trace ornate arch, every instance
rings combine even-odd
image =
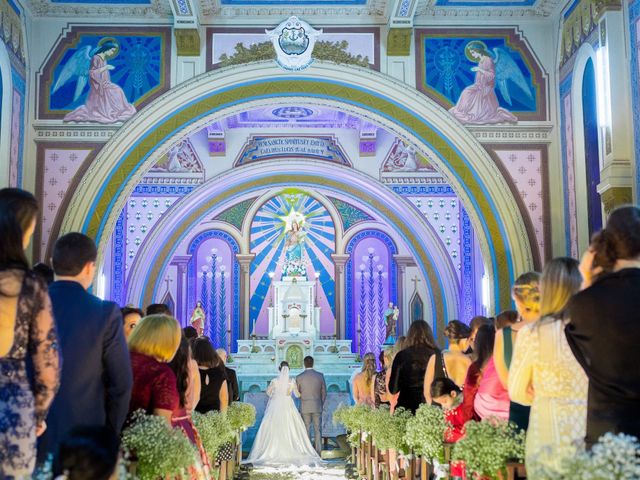
[[[423,95],[396,80],[371,70],[320,62],[315,63],[303,73],[285,73],[272,62],[261,62],[253,64],[212,71],[180,85],[158,99],[140,112],[112,137],[84,177],[65,217],[62,231],[80,230],[96,237],[100,246],[100,263],[104,255],[106,244],[125,199],[148,168],[178,140],[203,127],[208,123],[248,108],[276,104],[292,97],[302,102],[332,106],[363,117],[380,125],[414,145],[449,179],[455,191],[466,205],[477,232],[484,258],[488,259],[492,306],[505,307],[510,304],[510,286],[515,271],[524,271],[532,266],[532,251],[521,216],[505,180],[487,153],[468,130],[455,121],[445,110]]]

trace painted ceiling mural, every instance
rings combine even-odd
[[[41,118],[61,118],[67,122],[94,122],[108,124],[125,121],[136,113],[139,109],[168,88],[171,42],[169,29],[150,27],[143,30],[116,27],[109,29],[82,27],[74,27],[70,33],[62,40],[46,64],[41,78],[39,112]]]
[[[250,233],[250,250],[256,256],[251,266],[251,291],[250,310],[252,330],[258,335],[268,335],[268,308],[271,294],[269,273],[273,272],[275,282],[281,279],[285,256],[285,235],[288,219],[293,214],[302,219],[301,226],[305,235],[303,259],[308,279],[315,279],[315,273],[319,274],[319,285],[317,302],[321,309],[320,325],[322,334],[333,334],[335,310],[334,298],[335,294],[334,266],[331,256],[335,251],[335,228],[331,217],[325,207],[308,193],[297,189],[287,189],[261,206],[253,220]]]
[[[416,34],[418,88],[449,110],[460,121],[465,124],[515,123],[519,120],[541,120],[546,114],[546,88],[540,72],[528,48],[513,30],[498,29],[494,30],[458,30],[417,29]]]

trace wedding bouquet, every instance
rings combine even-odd
[[[256,409],[252,404],[240,402],[234,402],[229,405],[226,413],[229,424],[232,430],[236,432],[242,432],[253,426],[256,420]]]
[[[142,480],[156,480],[160,478],[189,478],[188,470],[197,463],[197,452],[188,439],[180,429],[172,429],[164,418],[152,415],[147,415],[140,410],[133,413],[131,425],[123,431],[122,438],[123,446],[127,456],[132,455],[137,459],[136,472],[136,477]]]
[[[498,477],[499,473],[504,470],[508,461],[513,460],[520,462],[524,462],[524,450],[525,432],[519,429],[513,424],[495,418],[491,418],[478,422],[469,421],[466,425],[466,436],[456,443],[453,449],[452,460],[459,460],[464,461],[468,472],[494,480]]]
[[[192,414],[192,419],[201,439],[203,447],[212,465],[215,463],[220,448],[224,445],[235,440],[235,433],[225,413],[214,411],[203,414],[194,411]]]
[[[448,426],[442,409],[432,405],[422,404],[416,412],[415,416],[409,419],[406,427],[405,442],[412,448],[416,455],[423,457],[431,463],[444,461],[444,433]]]
[[[559,468],[555,468],[551,466],[534,462],[533,468],[536,472],[536,478],[543,480],[630,480],[640,478],[640,444],[636,437],[620,434],[607,433],[593,446],[590,452],[583,447],[572,455],[564,457]]]

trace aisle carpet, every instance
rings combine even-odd
[[[344,461],[327,461],[325,466],[321,468],[272,468],[262,467],[251,470],[247,478],[251,480],[345,480],[345,465]]]

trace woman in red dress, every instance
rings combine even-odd
[[[445,420],[449,423],[449,427],[445,430],[444,437],[445,442],[454,443],[461,439],[465,434],[465,425],[467,421],[463,406],[463,394],[460,388],[451,379],[442,377],[434,380],[431,386],[431,395],[434,401],[441,405],[444,412]],[[465,466],[463,462],[452,461],[450,469],[451,477],[458,477],[465,478]]]

